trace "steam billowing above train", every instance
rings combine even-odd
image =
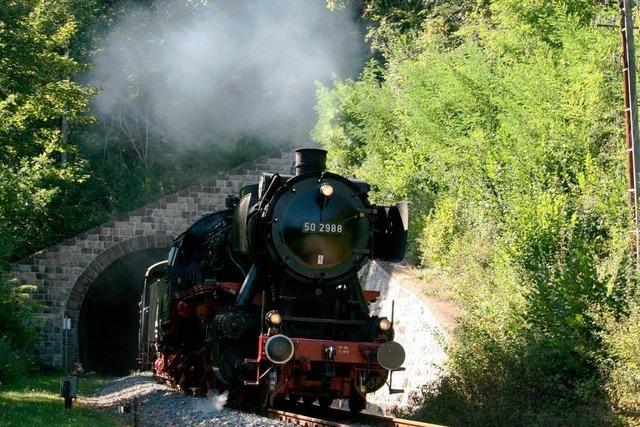
[[[94,100],[93,111],[108,130],[113,122],[113,133],[117,131],[124,121],[131,129],[144,123],[144,132],[150,132],[154,141],[185,147],[214,145],[231,148],[238,141],[250,135],[280,145],[306,138],[315,122],[316,87],[318,83],[330,86],[333,76],[356,78],[368,56],[355,5],[330,12],[325,1],[273,0],[261,2],[242,0],[156,0],[123,7],[94,57],[93,69],[87,76],[91,84],[102,89]]]

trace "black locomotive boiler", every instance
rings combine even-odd
[[[390,206],[374,206],[368,200],[369,184],[329,172],[325,169],[326,151],[317,149],[298,149],[296,153],[296,175],[263,174],[258,184],[242,187],[239,196],[227,199],[227,209],[203,217],[176,239],[167,260],[149,268],[141,301],[140,352],[142,364],[154,368],[155,375],[170,381],[186,391],[203,392],[213,388],[226,388],[236,395],[258,394],[263,405],[273,405],[278,399],[286,397],[327,406],[336,398],[348,398],[351,411],[358,412],[364,408],[366,394],[377,390],[387,384],[392,392],[390,373],[401,368],[405,356],[402,346],[394,341],[393,319],[369,315],[369,304],[379,296],[377,292],[363,291],[356,274],[369,259],[398,261],[404,257],[407,233],[407,205],[403,202]]]

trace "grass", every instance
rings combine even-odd
[[[65,409],[63,400],[59,395],[59,381],[61,376],[59,372],[38,373],[33,377],[19,379],[10,383],[0,385],[0,426],[119,426],[126,425],[124,421],[116,415],[104,413],[90,408],[77,405],[75,401],[72,409]],[[78,378],[78,395],[88,396],[94,393],[98,388],[111,380],[111,378],[89,375]]]

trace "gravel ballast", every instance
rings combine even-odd
[[[225,408],[226,399],[225,395],[204,398],[190,397],[184,395],[164,384],[158,384],[149,372],[145,372],[118,379],[100,389],[95,396],[80,399],[82,403],[92,407],[110,411],[117,412],[121,406],[130,406],[136,396],[139,402],[138,419],[141,426],[228,426],[232,427],[251,426],[258,426],[277,427],[290,425],[254,414],[242,412],[234,409]]]

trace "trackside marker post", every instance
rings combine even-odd
[[[77,397],[77,376],[68,374],[68,332],[71,328],[71,319],[66,316],[63,320],[64,342],[64,356],[63,360],[64,366],[64,375],[60,381],[60,396],[64,398],[65,409],[71,409],[73,398]]]

